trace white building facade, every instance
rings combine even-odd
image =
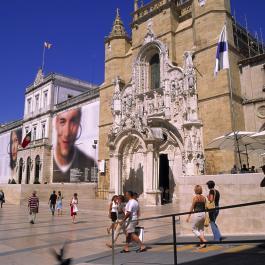
[[[21,184],[45,183],[49,183],[53,182],[53,123],[54,117],[59,113],[68,109],[80,107],[82,105],[89,105],[91,102],[98,101],[98,91],[96,86],[89,83],[57,74],[50,74],[44,77],[41,69],[40,69],[33,84],[26,89],[23,120],[1,126],[0,131],[0,141],[5,142],[0,154],[1,162],[0,182],[3,183],[11,182]],[[9,160],[12,160],[12,148],[8,147],[12,145],[12,136],[14,131],[19,132],[17,152],[15,160],[11,169],[9,168],[10,164]],[[31,131],[31,141],[29,145],[24,148],[21,145],[24,138]]]

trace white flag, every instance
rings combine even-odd
[[[226,28],[226,24],[223,28],[219,38],[216,55],[216,62],[215,66],[214,75],[216,76],[219,71],[223,69],[229,69],[229,65],[228,48],[227,33]]]
[[[47,42],[44,42],[44,47],[48,49],[50,49],[52,46],[52,44]]]

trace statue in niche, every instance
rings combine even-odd
[[[171,101],[174,101],[177,93],[176,85],[175,82],[172,82],[171,85]]]
[[[154,102],[153,104],[152,100],[153,99],[149,100],[148,105],[148,112],[150,115],[154,113]]]
[[[196,137],[196,145],[197,151],[201,151],[202,150],[201,135],[199,130],[197,130]]]
[[[194,94],[195,92],[195,74],[193,62],[193,59],[192,59],[194,52],[190,51],[186,51],[184,54],[185,66],[185,74],[187,79],[188,87],[189,90],[191,94]]]
[[[127,111],[131,112],[130,111],[132,110],[133,102],[133,97],[131,93],[131,91],[127,91],[130,93],[127,94],[126,101]]]
[[[185,148],[186,152],[188,152],[192,151],[192,141],[189,133],[188,131],[184,137],[185,143]]]
[[[126,105],[127,107],[126,102],[127,100],[125,96],[122,100],[122,113],[125,114],[126,112]]]
[[[196,160],[196,165],[198,169],[199,174],[204,174],[205,172],[205,162],[204,155],[202,154],[198,154]]]
[[[157,99],[158,105],[157,103],[158,107],[158,111],[163,111],[164,103],[163,98],[161,95],[157,97]]]
[[[140,132],[144,132],[143,123],[141,116],[140,118],[136,113],[135,118],[135,126],[136,130],[138,130]]]
[[[187,121],[188,118],[187,107],[185,100],[183,97],[180,97],[179,99],[179,103],[182,109],[182,115],[183,121]]]
[[[133,128],[134,126],[134,122],[131,117],[129,113],[127,113],[124,119],[125,127],[128,128]]]
[[[113,104],[112,108],[114,112],[120,112],[121,110],[121,89],[120,85],[121,81],[119,78],[120,77],[117,77],[114,82],[115,86],[114,86],[113,103]]]
[[[183,86],[183,79],[182,79],[178,81],[177,84],[177,94],[179,95],[183,94],[183,89],[184,91]]]

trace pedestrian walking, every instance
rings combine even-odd
[[[5,195],[2,189],[0,191],[0,205],[2,209],[3,203],[5,203]]]
[[[61,193],[61,191],[58,191],[57,201],[57,205],[56,207],[58,215],[58,216],[62,216],[62,211],[63,205],[62,203],[63,197]]]
[[[128,221],[126,227],[126,244],[124,248],[121,252],[122,253],[126,253],[130,252],[129,249],[129,245],[132,241],[136,242],[139,246],[139,249],[135,252],[143,252],[147,250],[147,249],[143,243],[139,238],[135,232],[135,230],[137,223],[138,216],[137,215],[139,209],[139,205],[137,201],[133,198],[134,194],[131,190],[126,192],[126,197],[128,201],[125,208],[125,216],[122,222],[122,224]]]
[[[31,197],[29,197],[28,202],[29,215],[30,223],[33,224],[35,223],[36,217],[37,212],[38,214],[39,204],[39,199],[36,195],[36,191],[33,191]]]
[[[192,206],[191,204],[190,212],[198,212],[193,214],[192,227],[192,231],[195,235],[197,237],[200,239],[200,247],[198,248],[205,248],[206,246],[206,242],[207,242],[204,236],[204,227],[205,219],[206,199],[202,194],[202,188],[200,185],[196,185],[194,189],[195,195],[192,200]],[[186,220],[188,223],[190,220],[191,214],[189,214]],[[201,211],[199,212],[196,211]]]
[[[115,229],[116,222],[118,217],[118,196],[116,195],[115,194],[112,198],[111,203],[109,205],[109,218],[110,218],[112,222],[110,226],[110,227],[107,228],[107,231],[109,235],[111,231],[113,229]]]
[[[117,199],[118,203],[118,215],[116,223],[117,223],[116,226],[114,233],[114,244],[115,244],[121,232],[121,231],[125,234],[126,234],[125,223],[123,223],[123,220],[125,216],[125,205],[126,207],[125,197],[123,195],[119,195]],[[111,248],[112,248],[112,243],[107,243],[106,245]]]
[[[219,214],[219,210],[218,209],[214,209],[209,212],[209,216],[211,229],[214,237],[215,242],[216,241],[222,241],[222,237],[219,229],[216,223],[216,220]],[[209,192],[208,199],[209,203],[214,204],[212,208],[219,207],[220,196],[220,192],[219,191],[215,189],[215,182],[211,180],[206,183],[207,187],[208,185]]]
[[[76,193],[74,193],[74,195],[70,203],[71,211],[72,223],[76,223],[76,217],[78,210],[78,206],[77,208],[78,202],[78,194]]]
[[[49,200],[48,205],[50,205],[50,209],[52,213],[52,216],[54,216],[56,205],[57,197],[55,189],[52,194],[50,196]]]

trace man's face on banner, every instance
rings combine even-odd
[[[70,156],[73,149],[74,144],[76,140],[78,132],[80,126],[81,114],[81,110],[79,109],[74,109],[59,114],[56,118],[57,143],[57,149],[58,155],[60,155],[66,159]]]

